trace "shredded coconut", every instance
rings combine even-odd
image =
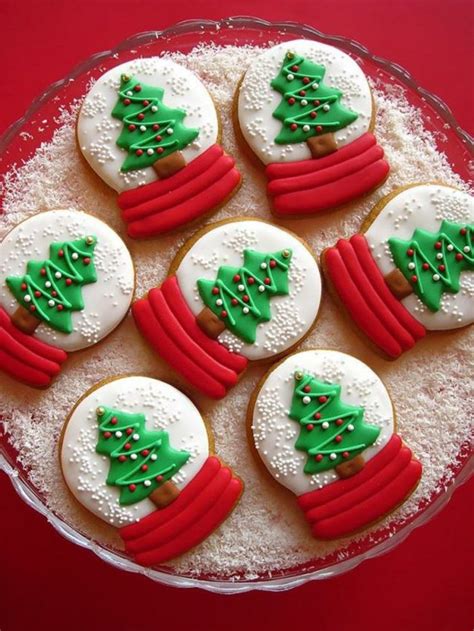
[[[466,405],[471,389],[473,332],[466,330],[428,336],[411,351],[394,363],[379,358],[356,336],[331,298],[325,293],[316,328],[301,346],[339,349],[363,359],[384,379],[394,402],[399,433],[421,461],[425,470],[416,492],[396,511],[369,531],[375,543],[380,526],[393,530],[412,515],[435,493],[453,481],[449,469],[469,435],[470,420]],[[212,424],[217,454],[243,478],[246,488],[240,502],[226,522],[200,546],[169,564],[177,573],[251,579],[333,554],[340,561],[348,556],[347,545],[367,534],[334,542],[314,541],[293,496],[279,486],[256,463],[247,443],[245,418],[249,395],[266,369],[252,366],[223,402],[213,403],[192,393],[192,397]],[[120,548],[117,532],[88,515],[68,494],[59,470],[58,441],[64,420],[79,397],[101,379],[124,373],[139,373],[166,379],[187,392],[188,388],[143,342],[130,317],[102,343],[79,353],[71,354],[62,372],[49,390],[38,392],[4,378],[2,384],[2,410],[10,443],[19,453],[18,460],[27,470],[32,484],[41,492],[50,508],[83,533],[100,542]],[[90,212],[107,222],[125,239],[135,260],[137,276],[136,296],[163,282],[176,249],[195,232],[195,227],[147,242],[134,242],[127,238],[116,203],[116,193],[105,186],[80,157],[74,134],[78,102],[62,113],[51,142],[41,145],[29,161],[8,173],[3,183],[5,213],[0,223],[0,239],[20,221],[41,210],[72,207]],[[452,170],[445,155],[437,151],[434,136],[425,129],[420,113],[410,105],[401,92],[382,91],[382,86],[373,86],[377,113],[375,133],[391,165],[391,175],[380,189],[351,208],[305,221],[279,221],[305,239],[319,256],[324,247],[356,232],[375,202],[400,185],[436,180],[467,190],[466,186]],[[236,143],[232,123],[233,93],[243,71],[255,58],[255,48],[201,46],[186,55],[176,53],[169,56],[199,74],[207,86],[222,116],[222,144],[236,158],[244,179],[241,190],[207,222],[238,216],[258,216],[271,221],[263,173],[251,164]],[[93,106],[100,111],[99,99]]]

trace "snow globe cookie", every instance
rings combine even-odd
[[[377,521],[400,505],[414,490],[421,476],[421,465],[396,433],[395,414],[390,397],[381,379],[364,362],[344,353],[327,350],[310,350],[291,355],[265,375],[253,394],[248,411],[249,435],[258,457],[274,479],[297,496],[297,501],[311,527],[312,536],[319,539],[333,539],[353,534]]]
[[[389,167],[383,157],[384,153],[372,133],[375,119],[374,105],[368,81],[359,65],[346,53],[332,46],[311,40],[295,40],[281,43],[264,51],[246,71],[237,94],[237,109],[240,132],[247,146],[266,168],[268,183],[267,191],[272,201],[274,213],[284,216],[303,216],[333,209],[349,203],[371,192],[388,177]]]
[[[165,382],[142,376],[126,376],[111,379],[96,385],[79,400],[66,421],[60,443],[60,463],[64,479],[73,496],[92,514],[118,529],[127,553],[141,565],[152,566],[163,563],[187,551],[208,537],[230,515],[242,492],[243,484],[213,453],[212,437],[198,409],[183,393]]]
[[[386,356],[393,360],[409,349],[430,330],[450,330],[464,327],[474,322],[474,199],[468,193],[440,184],[420,184],[398,189],[383,199],[376,205],[362,229],[362,233],[341,241],[323,253],[322,259],[324,271],[338,298],[360,330]]]
[[[86,348],[98,342],[116,328],[128,312],[133,296],[135,280],[133,263],[125,244],[113,230],[100,220],[83,212],[67,209],[39,213],[24,221],[9,232],[0,244],[0,369],[15,379],[33,387],[47,387],[60,371],[68,353]]]
[[[129,61],[106,72],[97,80],[85,98],[77,121],[77,136],[80,149],[90,166],[108,185],[119,193],[118,203],[130,237],[137,239],[151,237],[179,227],[217,209],[235,192],[240,182],[240,176],[231,157],[225,153],[219,143],[220,137],[218,117],[212,98],[199,78],[191,71],[169,60],[157,56]]]
[[[288,352],[306,336],[315,322],[321,298],[321,282],[318,264],[308,247],[293,233],[257,219],[239,219],[216,223],[205,228],[184,245],[171,265],[170,274],[161,287],[150,290],[147,296],[133,303],[132,312],[139,329],[152,348],[191,384],[203,393],[213,398],[222,398],[237,381],[249,362],[270,361]]]

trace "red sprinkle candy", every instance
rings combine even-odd
[[[340,418],[336,420],[336,424],[337,426],[341,426],[343,423],[344,422],[343,419]]]
[[[107,439],[111,437],[112,435],[113,434],[109,431],[105,431],[107,432],[104,432],[103,437]]]
[[[47,269],[43,268],[40,270],[40,274],[43,276],[47,275],[46,274],[46,270]]]
[[[136,128],[137,127],[133,124],[130,124],[128,127],[129,131],[134,131]]]
[[[126,98],[123,102],[125,106],[126,106],[130,105],[131,101],[130,99]]]
[[[306,97],[306,91],[304,90],[300,90],[299,93],[299,95],[304,97],[305,95]]]
[[[438,270],[442,272],[444,272],[446,268],[445,269],[445,265],[442,264],[438,266]]]
[[[143,464],[141,467],[141,470],[145,472],[146,471],[148,470],[148,466],[147,464]]]
[[[291,106],[292,105],[295,103],[295,99],[294,97],[290,97],[288,100],[288,102]]]
[[[424,270],[428,270],[429,268],[429,264],[427,263],[423,263],[422,267]]]
[[[308,431],[312,431],[314,429],[314,425],[312,424],[308,424],[306,427],[306,428]]]
[[[158,135],[157,135],[155,139],[156,139],[157,142],[160,142],[162,140],[162,136]]]
[[[410,247],[407,251],[407,255],[411,257],[412,256],[414,255],[414,250],[411,248]]]
[[[220,315],[221,315],[222,318],[226,318],[227,316],[228,315],[226,310],[222,310]]]
[[[131,435],[133,433],[133,429],[131,428],[127,428],[126,430],[126,434],[129,435]]]
[[[249,297],[248,295],[244,295],[242,298],[243,301],[247,303],[249,302]]]
[[[137,117],[139,120],[143,120],[145,116],[143,113],[139,113],[137,116]]]
[[[277,264],[275,260],[271,259],[273,260],[270,260],[270,268],[275,268]]]
[[[318,398],[318,401],[321,403],[325,403],[327,401],[327,397],[323,395]]]
[[[34,312],[36,310],[36,306],[35,305],[31,305],[29,309],[30,311]]]
[[[268,277],[267,276],[264,280],[264,284],[269,285],[271,282],[270,278]]]
[[[310,78],[308,77],[304,77],[303,79],[303,83],[306,84],[310,83]]]
[[[350,454],[349,453],[348,451],[344,451],[342,454],[342,455],[344,458],[348,458]]]
[[[463,254],[459,253],[457,253],[455,257],[457,261],[459,261],[463,260],[464,257]]]
[[[113,416],[115,417],[112,417],[110,421],[112,425],[116,425],[118,421],[117,417]]]
[[[148,100],[144,100],[143,103],[144,106],[148,106],[149,105],[149,101]]]
[[[28,289],[27,288],[27,287],[26,283],[22,283],[21,285],[21,289],[24,290]]]
[[[439,241],[437,241],[434,246],[437,250],[441,249],[442,245],[443,244]]]
[[[138,84],[134,86],[134,91],[139,92],[140,92],[142,88],[141,85]]]
[[[149,455],[149,453],[150,453],[148,449],[146,449],[141,452],[141,455],[145,457]]]
[[[235,274],[233,278],[233,282],[237,283],[238,282],[241,280],[241,276],[239,274]]]
[[[462,236],[466,235],[467,231],[466,228],[462,228],[460,229],[460,233]]]
[[[162,147],[158,147],[156,150],[157,153],[162,153],[164,152],[164,148]]]
[[[316,125],[316,130],[317,132],[321,132],[323,130],[322,126],[318,125],[317,127]]]
[[[314,100],[313,103],[315,106],[319,106],[320,104],[320,100]]]
[[[73,279],[67,278],[66,281],[66,285],[69,286],[71,285],[73,281],[71,280]]]
[[[234,307],[235,306],[238,304],[238,300],[236,298],[232,298],[231,303]]]
[[[136,489],[136,485],[134,484],[130,484],[129,486],[129,490],[132,492],[134,492]]]
[[[255,283],[255,279],[253,277],[249,277],[248,282],[249,285],[253,285]]]
[[[319,462],[323,459],[323,455],[321,454],[319,454],[315,456],[315,461],[317,462]]]
[[[318,412],[316,412],[313,417],[314,418],[318,420],[321,418],[321,414]]]
[[[41,296],[41,292],[37,290],[34,293],[34,294],[36,297],[40,297]]]
[[[335,442],[340,443],[342,441],[342,437],[343,436],[340,435],[336,436],[335,441]]]
[[[85,257],[83,260],[84,265],[89,265],[91,261],[92,260],[88,257]]]
[[[298,127],[296,123],[293,123],[290,125],[290,129],[293,131],[295,131],[297,128]]]
[[[292,71],[294,72],[298,72],[299,68],[299,66],[297,65],[293,65],[291,68]]]
[[[52,296],[55,297],[57,296],[57,293],[54,289],[51,293]]]
[[[65,256],[64,255],[64,252],[61,248],[58,252],[58,256],[61,257]]]
[[[130,443],[126,443],[124,446],[125,451],[126,450],[130,450],[131,449],[131,445]]]
[[[119,461],[122,462],[126,461],[127,459],[128,458],[124,455],[120,455],[118,458]]]
[[[135,153],[136,153],[137,156],[141,156],[143,154],[143,150],[141,149],[137,149]]]
[[[163,480],[163,476],[161,475],[156,476],[156,481],[161,482]]]
[[[311,111],[310,113],[310,117],[314,119],[315,118],[317,117],[317,112],[315,111]]]
[[[153,124],[152,129],[156,131],[157,130],[159,130],[160,126],[160,125],[156,123],[157,124]]]
[[[307,393],[311,391],[311,387],[308,385],[307,385],[303,388],[304,392],[306,392]]]
[[[58,311],[62,311],[64,308],[62,304],[58,304],[60,305],[56,305],[58,306],[56,307]]]
[[[418,279],[416,275],[412,275],[411,277],[411,281],[414,283],[416,283]]]
[[[215,286],[212,290],[212,294],[216,295],[219,294],[219,289],[216,287]]]

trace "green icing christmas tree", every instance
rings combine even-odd
[[[55,330],[66,333],[71,333],[73,329],[72,324],[71,312],[82,310],[84,306],[81,288],[87,284],[94,283],[97,279],[93,256],[97,241],[94,236],[88,236],[74,241],[56,243],[50,244],[50,259],[43,261],[28,261],[26,269],[26,275],[20,277],[10,276],[6,278],[6,283],[20,305],[29,311],[30,315],[45,323]]]
[[[187,113],[182,110],[166,106],[163,102],[164,91],[161,87],[150,86],[133,78],[122,74],[118,101],[112,112],[113,117],[122,120],[124,127],[116,142],[118,146],[126,150],[128,154],[120,170],[126,172],[151,166],[158,160],[184,148],[194,140],[199,134],[199,130],[187,127],[182,123]]]
[[[432,233],[419,228],[415,230],[411,239],[407,240],[396,238],[390,238],[388,242],[395,264],[411,285],[414,292],[429,309],[435,312],[439,310],[442,296],[445,292],[456,293],[460,290],[460,274],[466,270],[474,270],[473,242],[474,226],[447,221],[443,221],[438,232]]]
[[[299,143],[307,141],[310,137],[337,131],[347,126],[358,118],[357,114],[341,105],[342,92],[323,83],[325,72],[325,67],[310,61],[289,51],[285,57],[278,76],[271,82],[271,86],[283,95],[283,99],[273,113],[273,116],[282,122],[282,128],[275,139],[275,143],[280,144]]]
[[[247,343],[255,343],[257,325],[271,320],[270,300],[274,295],[288,295],[288,271],[292,255],[292,250],[288,249],[272,253],[259,252],[246,248],[243,253],[244,257],[244,263],[242,267],[220,266],[216,281],[201,279],[197,281],[199,293],[204,303],[225,325],[230,331]]]
[[[295,375],[295,387],[289,417],[300,424],[300,433],[295,444],[296,449],[307,452],[308,456],[304,469],[305,473],[310,475],[321,473],[353,458],[375,442],[380,432],[380,428],[364,422],[364,411],[362,407],[346,404],[340,400],[341,385],[324,383],[309,375],[298,372]]]
[[[106,483],[120,488],[119,504],[129,505],[145,499],[165,482],[171,479],[189,459],[190,455],[187,451],[179,451],[170,446],[168,433],[163,430],[146,430],[145,425],[145,415],[138,413],[134,414],[101,406],[96,411],[99,427],[99,437],[96,447],[97,453],[110,457],[110,466]]]

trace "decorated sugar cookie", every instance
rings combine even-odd
[[[311,350],[291,355],[266,374],[253,394],[248,411],[251,439],[261,460],[274,479],[294,493],[316,539],[332,539],[352,534],[375,522],[393,510],[411,494],[421,477],[421,465],[396,433],[395,416],[389,395],[382,381],[368,366],[352,356],[335,351]]]
[[[398,190],[383,199],[373,210],[361,232],[348,240],[341,240],[322,254],[323,268],[340,301],[354,321],[371,342],[392,359],[409,349],[430,330],[445,330],[461,328],[474,322],[474,201],[470,194],[437,184],[424,184]]]
[[[308,40],[295,40],[279,44],[263,52],[247,70],[238,91],[238,120],[242,136],[249,148],[266,167],[269,194],[275,214],[298,216],[326,211],[349,203],[370,192],[382,183],[388,175],[389,167],[372,133],[374,125],[374,107],[369,84],[359,65],[344,52],[326,44]]]
[[[66,484],[77,500],[91,513],[118,529],[126,550],[140,564],[150,566],[166,562],[195,546],[209,536],[227,517],[240,497],[243,486],[241,481],[212,454],[212,442],[200,412],[188,398],[177,389],[161,381],[141,376],[128,376],[103,382],[87,392],[75,406],[65,424],[60,449],[61,467]]]
[[[134,267],[126,246],[114,231],[101,221],[91,215],[74,210],[56,210],[37,214],[21,223],[8,234],[0,244],[0,369],[19,381],[35,387],[48,387],[70,352],[86,348],[98,342],[116,328],[125,316],[131,304],[134,288]]]
[[[240,176],[234,165],[234,160],[224,152],[219,143],[219,123],[213,100],[196,74],[173,62],[159,57],[137,59],[124,63],[108,71],[100,77],[86,96],[78,118],[77,133],[80,148],[87,162],[108,185],[119,193],[118,203],[124,220],[128,225],[128,234],[133,238],[146,238],[174,229],[218,208],[236,189],[240,181]]]
[[[132,310],[137,326],[154,350],[194,386],[209,397],[222,398],[235,383],[250,361],[268,361],[288,352],[310,331],[318,312],[321,293],[321,282],[318,266],[311,252],[299,238],[286,230],[256,219],[243,219],[213,224],[197,234],[184,246],[171,266],[170,275],[160,287],[151,290],[146,297],[135,302]]]

